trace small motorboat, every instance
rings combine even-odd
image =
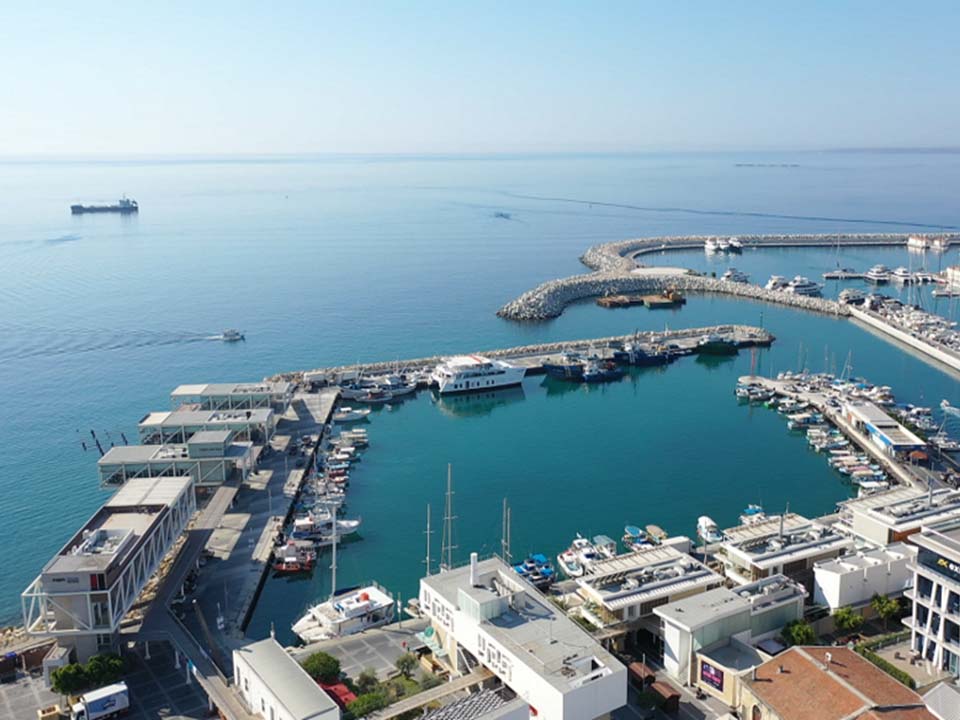
[[[235,329],[225,329],[220,335],[218,339],[224,342],[236,342],[245,340],[244,334]]]
[[[359,422],[365,420],[371,413],[371,409],[361,408],[356,409],[349,407],[343,407],[333,414],[333,421],[337,423],[344,423]]]

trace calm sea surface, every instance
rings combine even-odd
[[[779,339],[755,359],[762,373],[800,367],[839,369],[851,352],[856,374],[893,386],[900,400],[935,405],[944,397],[960,405],[955,378],[851,323],[746,301],[694,296],[682,311],[604,310],[583,302],[548,324],[516,325],[495,318],[497,307],[542,280],[583,271],[576,258],[591,243],[655,234],[933,230],[959,226],[960,155],[811,153],[457,158],[304,158],[271,160],[0,163],[0,417],[4,440],[0,464],[0,521],[9,539],[0,586],[0,622],[18,619],[19,593],[47,560],[106,497],[96,485],[96,454],[80,447],[91,428],[104,438],[134,437],[137,422],[147,411],[169,407],[169,389],[186,382],[250,380],[288,369],[490,348],[524,343],[726,322],[762,323]],[[342,548],[338,585],[374,578],[409,598],[423,569],[425,505],[440,518],[447,462],[453,463],[459,556],[498,549],[502,498],[513,505],[513,552],[558,552],[576,532],[620,536],[624,523],[657,523],[672,533],[692,533],[700,513],[729,525],[748,501],[808,513],[825,513],[850,490],[773,412],[736,405],[732,392],[737,376],[750,371],[751,355],[706,364],[691,358],[601,388],[562,386],[531,377],[520,392],[449,403],[433,401],[428,393],[375,415],[369,427],[372,446],[353,477],[348,513],[363,516],[363,541]],[[712,262],[699,252],[649,257],[648,261],[721,271],[731,263],[762,283],[771,274],[816,276],[837,264],[939,267],[944,259],[883,250],[770,250]],[[310,600],[330,590],[326,572],[306,580],[270,580],[249,633],[265,634],[272,620],[286,640],[289,622]],[[141,201],[139,217],[70,216],[69,203],[113,200],[123,191]],[[226,327],[242,328],[248,341],[230,346],[204,339]],[[956,304],[923,302],[953,318]],[[745,163],[792,163],[795,167],[741,167]]]

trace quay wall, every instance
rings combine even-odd
[[[699,338],[707,334],[718,333],[731,333],[737,337],[766,343],[773,340],[773,335],[761,327],[727,324],[715,326],[664,331],[649,331],[626,335],[552,342],[481,351],[476,354],[491,358],[517,358],[552,354],[570,350],[579,351],[586,350],[593,346],[604,346],[613,343],[621,343],[637,339],[642,342],[658,343],[687,338]],[[347,372],[359,372],[365,374],[375,374],[395,371],[398,366],[408,370],[431,369],[444,360],[449,354],[420,358],[347,365],[303,371],[290,371],[266,379],[272,381],[302,381],[305,374],[314,372],[335,375]]]
[[[600,272],[550,281],[530,290],[501,308],[497,314],[505,319],[527,321],[543,320],[559,316],[567,305],[581,299],[609,294],[640,293],[660,293],[670,288],[688,292],[701,292],[722,294],[788,305],[811,311],[845,316],[850,313],[846,306],[832,300],[808,297],[764,289],[760,286],[746,283],[736,283],[679,271],[675,274],[644,275],[631,272]]]
[[[637,273],[638,265],[635,258],[649,252],[701,248],[708,236],[664,236],[624,240],[592,246],[580,257],[581,262],[595,272],[546,282],[527,292],[500,308],[497,315],[505,319],[521,321],[539,321],[559,316],[567,304],[585,298],[609,293],[652,292],[663,291],[668,276],[662,273],[647,275]],[[758,247],[824,246],[896,246],[906,244],[908,237],[939,238],[951,244],[960,242],[960,233],[939,234],[921,233],[874,233],[870,234],[785,234],[724,236],[738,238],[745,248]],[[682,273],[678,270],[678,274],[669,276],[669,286],[696,292],[714,292],[784,304],[809,310],[841,315],[850,314],[845,308],[829,300],[799,297],[742,284],[719,282]]]
[[[960,371],[960,355],[936,346],[897,327],[873,313],[859,308],[853,307],[851,311],[852,317],[879,330],[884,333],[912,347],[926,355],[946,365],[956,371]]]

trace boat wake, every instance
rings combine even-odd
[[[182,333],[136,330],[129,331],[113,330],[78,330],[26,329],[3,329],[4,340],[0,345],[0,361],[8,361],[96,352],[187,344],[210,341],[213,337],[199,333]]]
[[[731,210],[715,210],[679,207],[663,207],[647,206],[574,198],[532,195],[501,191],[502,195],[516,199],[563,203],[621,209],[653,213],[678,213],[709,216],[765,218],[818,222],[826,222],[920,228],[938,230],[956,230],[958,226],[923,223],[912,221],[886,220],[859,218],[843,218],[823,216],[814,216]]]

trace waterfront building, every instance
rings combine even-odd
[[[733,589],[721,587],[656,608],[654,612],[661,621],[664,655],[664,669],[673,678],[682,684],[698,685],[730,706],[738,705],[738,677],[767,659],[754,646],[772,638],[788,623],[802,618],[804,601],[807,595],[804,588],[781,574]]]
[[[874,720],[882,718],[901,720],[935,720],[919,695],[846,647],[831,647],[797,646],[790,649],[763,663],[741,681],[741,696],[738,716],[747,720]]]
[[[913,602],[912,615],[903,622],[911,631],[911,648],[936,669],[946,671],[960,677],[960,521],[956,521],[923,528],[921,532],[912,536],[911,541],[919,548],[911,568],[914,574],[913,589],[906,594]]]
[[[198,486],[212,486],[222,484],[236,473],[244,480],[253,467],[255,461],[252,442],[234,442],[232,430],[204,430],[193,434],[188,442],[182,444],[114,446],[97,462],[101,487],[109,487],[123,484],[132,478],[191,475]]]
[[[263,640],[245,645],[233,650],[234,684],[251,713],[265,720],[340,720],[341,714],[338,705],[271,636]]]
[[[194,409],[217,410],[271,408],[278,414],[283,414],[292,402],[294,389],[293,384],[288,382],[264,382],[257,383],[233,383],[187,384],[178,386],[171,394],[171,401],[174,409],[189,405]]]
[[[913,573],[910,566],[916,555],[916,548],[903,543],[897,543],[886,547],[863,550],[837,558],[816,563],[814,567],[814,604],[826,606],[833,612],[842,607],[861,608],[868,605],[875,594],[892,597],[901,597],[913,584]]]
[[[925,490],[914,487],[897,487],[886,491],[880,492],[838,503],[838,521],[833,525],[835,529],[852,536],[860,543],[881,547],[902,541],[920,530],[922,525],[930,525],[960,518],[960,491],[951,489],[935,489]]]
[[[130,609],[164,556],[184,530],[196,507],[192,477],[166,477],[161,479],[139,478],[130,481],[99,509],[49,562],[21,595],[24,626],[31,635],[55,638],[62,647],[73,651],[80,662],[94,654],[115,649],[121,620]]]
[[[618,637],[634,631],[645,630],[654,635],[659,634],[660,624],[654,613],[655,608],[688,596],[699,594],[722,585],[724,580],[704,564],[671,545],[662,545],[593,563],[590,574],[577,579],[577,594],[582,602],[579,612],[582,617],[602,631],[601,637]]]
[[[430,621],[431,645],[439,649],[434,653],[450,664],[454,673],[467,674],[482,666],[491,672],[529,706],[528,715],[549,720],[587,720],[603,717],[627,702],[626,667],[531,585],[520,578],[511,567],[496,557],[479,561],[474,553],[469,566],[449,570],[420,579],[419,601],[422,612]]]
[[[844,418],[858,430],[868,436],[871,441],[878,449],[891,456],[926,448],[925,442],[894,419],[878,406],[872,403],[863,401],[844,404],[842,408]]]
[[[184,409],[148,413],[138,424],[140,443],[146,445],[176,443],[182,444],[188,442],[195,433],[206,430],[231,430],[234,434],[234,439],[240,441],[248,440],[258,444],[265,444],[272,436],[277,425],[276,415],[271,408],[256,408],[243,410],[190,410]]]
[[[852,539],[838,533],[828,526],[793,513],[767,517],[764,521],[743,525],[723,531],[725,539],[717,549],[717,556],[723,564],[725,576],[738,585],[746,585],[776,574],[783,574],[800,582],[808,588],[812,587],[812,568],[816,562],[841,556],[855,547]]]

